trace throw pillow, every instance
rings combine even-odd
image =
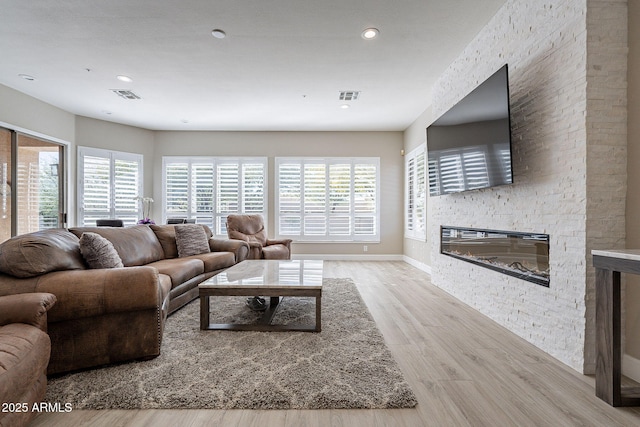
[[[175,226],[176,243],[179,257],[183,257],[210,252],[209,244],[207,235],[203,226],[199,224],[183,224]]]
[[[121,258],[110,241],[96,233],[90,232],[84,232],[81,236],[79,242],[80,246],[80,250],[86,262],[91,269],[110,268],[115,268],[124,267]]]

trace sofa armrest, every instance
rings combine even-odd
[[[46,332],[47,330],[47,311],[55,304],[56,300],[55,295],[48,293],[25,293],[21,294],[17,294],[0,297],[0,326],[12,323],[22,323],[34,326]]]
[[[290,249],[290,244],[292,243],[292,239],[267,239],[266,246],[277,244],[281,244],[285,246],[289,249]]]
[[[104,269],[73,270],[54,272],[41,276],[36,286],[36,291],[52,293],[57,297],[57,304],[49,313],[49,322],[98,316],[113,313],[161,308],[163,296],[157,269],[147,266]]]
[[[233,252],[235,256],[235,262],[238,263],[246,259],[248,255],[249,251],[249,244],[243,240],[231,239],[215,239],[213,238],[209,240],[210,251],[215,252]]]

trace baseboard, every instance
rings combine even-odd
[[[635,358],[627,354],[624,353],[622,363],[622,374],[627,377],[632,379],[635,381],[640,382],[640,359]]]
[[[403,257],[403,261],[425,272],[430,275],[431,275],[431,271],[432,271],[430,266],[424,263],[418,261],[405,255]]]
[[[343,261],[403,261],[403,255],[385,254],[298,254],[292,254],[292,259],[328,260]]]

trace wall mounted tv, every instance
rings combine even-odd
[[[435,196],[508,184],[513,183],[511,156],[511,139],[508,76],[508,67],[506,64],[440,117],[427,128],[427,143],[429,174],[429,191],[431,196]]]

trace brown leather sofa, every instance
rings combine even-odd
[[[268,239],[264,224],[263,216],[256,214],[233,214],[227,216],[226,226],[229,239],[236,239],[248,242],[250,249],[247,259],[290,259],[291,255],[291,251],[290,246],[293,240],[289,239]]]
[[[56,299],[54,295],[45,293],[27,293],[0,297],[0,402],[3,406],[0,412],[0,426],[26,426],[38,412],[33,410],[33,404],[42,401],[45,395],[47,381],[46,372],[50,355],[51,345],[47,330],[47,312],[55,303]]]
[[[14,237],[0,245],[0,296],[28,292],[48,292],[57,296],[57,303],[48,316],[52,350],[48,374],[58,373],[135,359],[149,359],[159,355],[164,324],[167,315],[177,310],[198,296],[198,284],[221,271],[245,259],[249,249],[247,243],[225,239],[212,239],[209,228],[205,226],[211,252],[179,258],[173,225],[138,225],[130,227],[90,227],[46,230]],[[79,237],[85,232],[97,233],[111,242],[123,262],[124,268],[89,269],[82,256],[79,245]]]

